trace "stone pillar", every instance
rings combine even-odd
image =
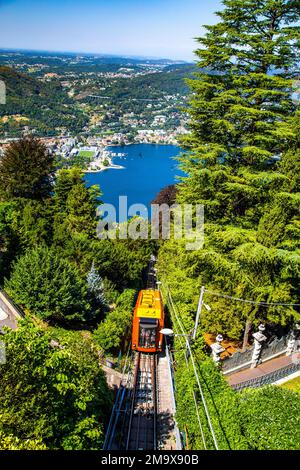
[[[220,334],[218,334],[216,338],[216,342],[212,344],[211,343],[212,355],[213,359],[216,364],[219,364],[221,360],[221,356],[220,358],[221,353],[225,351],[225,350],[221,344],[221,343],[223,340],[223,336]]]
[[[287,349],[286,354],[287,356],[291,356],[294,353],[299,349],[300,333],[300,324],[295,324],[288,338],[287,345]]]
[[[265,326],[261,323],[258,328],[259,331],[255,333],[252,335],[254,339],[254,347],[253,351],[252,358],[251,368],[255,368],[259,364],[261,355],[261,351],[264,343],[267,339],[267,338],[263,333],[265,330]]]

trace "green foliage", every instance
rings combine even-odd
[[[188,83],[192,92],[188,109],[191,133],[183,138],[183,146],[187,151],[178,159],[186,175],[178,185],[177,202],[184,204],[203,204],[205,213],[205,233],[203,250],[186,251],[186,240],[169,239],[160,247],[158,268],[161,280],[168,285],[186,333],[192,332],[200,288],[204,285],[208,291],[235,297],[273,303],[299,303],[300,262],[299,237],[299,114],[292,99],[293,85],[299,54],[299,8],[296,1],[278,0],[223,0],[224,9],[218,13],[221,22],[206,27],[206,35],[198,39],[199,47],[197,51],[199,72]],[[299,448],[299,436],[292,431],[297,426],[299,399],[275,389],[265,389],[245,392],[241,397],[231,390],[210,360],[205,360],[204,333],[220,334],[241,342],[247,320],[256,325],[262,321],[282,326],[299,319],[298,308],[268,308],[234,301],[206,292],[204,300],[211,309],[202,308],[199,329],[193,348],[197,363],[198,372],[219,444],[221,449],[241,449],[249,447],[255,449]],[[214,448],[193,374],[186,365],[180,342],[175,339],[175,352],[178,422],[186,432],[191,449],[204,448],[194,408],[192,391],[195,391],[201,420],[208,448]],[[178,333],[176,321],[172,317],[174,331]],[[293,416],[293,423],[289,423],[289,416]]]
[[[7,203],[9,202],[1,203],[0,201],[0,280],[2,280],[3,276],[7,275],[9,267],[16,253],[18,244],[17,238],[12,228],[11,224],[13,213],[15,209],[16,205],[13,203]]]
[[[44,247],[39,247],[28,252],[17,260],[13,265],[13,269],[10,279],[5,283],[5,287],[14,300],[18,303],[22,305],[32,313],[45,320],[63,323],[87,319],[89,315],[89,305],[86,300],[87,296],[87,284],[82,280],[77,271],[67,260],[62,258],[52,249]]]
[[[129,240],[97,240],[91,244],[91,248],[92,260],[95,260],[95,266],[103,278],[107,278],[113,282],[120,291],[127,287],[140,287],[142,281],[141,277],[143,272],[147,267],[153,248],[151,243],[144,240]]]
[[[34,449],[63,449],[67,450],[100,449],[103,441],[103,424],[107,417],[112,396],[108,390],[104,376],[99,366],[96,351],[89,338],[81,333],[67,332],[63,330],[42,330],[28,320],[21,322],[17,331],[8,331],[3,338],[6,346],[7,362],[0,366],[1,379],[0,384],[1,401],[0,408],[0,435],[4,437],[0,445],[5,448]]]
[[[53,175],[54,168],[53,163],[53,158],[42,143],[32,137],[28,137],[12,143],[6,150],[0,162],[0,196],[7,200],[15,198],[27,198],[39,200],[49,196],[51,192],[51,179]]]
[[[107,305],[104,288],[105,289],[103,281],[100,275],[96,271],[94,263],[93,263],[91,268],[87,276],[87,280],[88,290],[90,295],[93,300],[94,297],[96,305],[101,306],[99,307],[105,308]]]
[[[230,387],[222,376],[219,371],[210,359],[206,359],[198,363],[198,371],[207,406],[212,422],[218,444],[219,450],[236,450],[247,449],[248,445],[246,440],[243,436],[241,429],[239,415],[239,397]],[[180,360],[177,353],[177,372],[175,376],[176,382],[177,410],[176,417],[181,429],[186,431],[190,449],[195,449],[199,450],[204,449],[204,445],[199,427],[199,423],[195,409],[193,393],[194,391],[201,423],[203,430],[206,448],[213,450],[214,446],[207,420],[202,402],[200,398],[197,383],[191,365],[187,367],[182,353]]]
[[[95,186],[87,188],[83,177],[83,173],[79,168],[74,168],[70,170],[60,170],[56,180],[54,198],[55,213],[54,222],[54,242],[61,245],[65,245],[71,238],[84,235],[90,238],[95,238],[97,222],[96,213],[96,209],[100,202],[99,198],[100,194],[99,188]]]
[[[105,319],[94,332],[94,339],[103,350],[107,352],[113,352],[119,349],[122,342],[131,331],[131,327],[133,314],[133,305],[135,297],[135,290],[131,289],[127,289],[118,297],[116,308],[108,314]]]
[[[28,248],[32,248],[42,243],[50,244],[52,240],[53,220],[53,206],[50,198],[42,202],[31,199],[24,199],[18,198],[18,204],[16,204],[10,220],[10,226],[17,238],[20,247],[24,249]]]
[[[108,304],[115,304],[119,296],[119,294],[116,288],[116,286],[113,282],[106,278],[104,278],[102,282],[103,283],[104,291],[105,298]]]
[[[76,132],[81,131],[88,121],[87,116],[76,106],[76,102],[68,96],[58,80],[51,81],[51,83],[46,83],[9,67],[0,66],[0,79],[6,83],[7,91],[7,105],[0,108],[0,132],[7,132],[12,135],[16,136],[20,136],[25,126],[35,130],[38,135],[55,135],[63,128],[67,128]],[[9,120],[5,123],[1,122],[1,116],[8,116]],[[23,121],[14,118],[19,115],[27,119]]]
[[[55,183],[54,201],[57,209],[62,212],[66,211],[66,206],[69,193],[74,186],[81,184],[83,179],[83,173],[79,168],[75,167],[69,170],[61,170],[57,173]]]
[[[40,439],[28,439],[22,440],[15,436],[11,435],[6,435],[0,430],[0,451],[6,450],[10,450],[8,451],[15,450],[46,450],[47,448],[41,441]]]
[[[68,230],[73,234],[84,233],[91,237],[95,237],[97,224],[96,213],[96,208],[99,203],[98,199],[100,195],[99,191],[95,188],[88,188],[82,183],[73,187],[69,193],[66,205],[66,211],[68,215],[67,220]]]
[[[258,389],[248,389],[241,393],[241,397],[240,418],[243,431],[251,449],[256,450],[294,450],[300,448],[300,430],[299,426],[300,404],[299,396],[293,392],[277,386],[271,386]]]

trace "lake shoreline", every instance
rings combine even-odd
[[[119,165],[113,164],[113,158],[119,158],[117,157],[108,157],[107,160],[109,161],[109,165],[104,165],[102,164],[102,160],[98,160],[99,164],[98,162],[99,167],[95,169],[90,169],[88,168],[82,171],[86,174],[93,173],[101,173],[109,169],[126,169],[126,167]],[[112,148],[118,147],[122,149],[124,147],[137,146],[141,145],[150,146],[163,146],[161,147],[167,146],[178,147],[178,146],[174,144],[158,143],[153,142],[150,142],[146,143],[129,143],[122,145],[116,144],[112,144],[104,148],[104,152]],[[96,161],[92,162],[93,163],[97,163],[97,159]]]
[[[128,200],[128,207],[134,204],[142,204],[147,207],[151,207],[151,202],[156,196],[160,190],[169,185],[174,184],[183,174],[179,168],[173,158],[179,155],[182,149],[178,146],[170,145],[148,144],[135,144],[126,147],[127,158],[121,157],[113,157],[114,165],[118,167],[122,166],[124,171],[104,171],[100,167],[101,171],[87,171],[84,176],[86,181],[87,186],[98,185],[103,195],[101,199],[103,203],[112,204],[118,212],[119,202],[119,196],[127,196]],[[105,149],[118,153],[124,152],[125,148],[121,146],[109,146]],[[108,165],[105,169],[109,169]]]
[[[125,169],[125,167],[120,165],[112,165],[114,164],[107,166],[102,166],[101,168],[94,170],[86,170],[82,171],[86,174],[87,173],[100,173],[106,171],[104,170],[115,169]]]

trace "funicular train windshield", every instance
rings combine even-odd
[[[140,318],[139,329],[139,347],[148,348],[155,348],[156,346],[156,335],[158,324],[158,320],[154,318]]]

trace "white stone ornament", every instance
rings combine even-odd
[[[265,330],[265,326],[261,323],[258,328],[259,331],[258,331],[252,335],[254,339],[254,347],[253,351],[252,358],[251,368],[255,368],[259,364],[260,360],[261,353],[263,345],[267,338],[263,333]]]
[[[287,347],[286,354],[288,356],[294,355],[292,354],[296,352],[299,350],[300,336],[300,326],[299,324],[295,324],[295,325],[289,336],[287,343]]]
[[[216,342],[210,345],[212,352],[212,356],[215,363],[220,363],[221,359],[220,354],[225,351],[225,349],[221,344],[221,343],[223,340],[223,336],[220,334],[218,334],[216,338]]]

